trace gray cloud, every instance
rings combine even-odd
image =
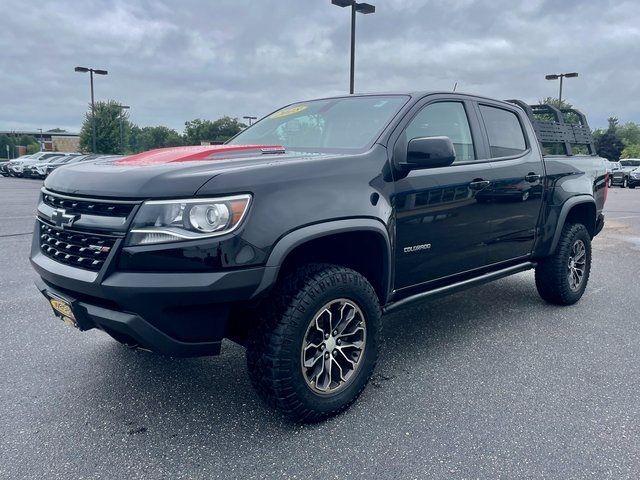
[[[11,13],[0,28],[0,129],[45,128],[61,127],[78,130],[89,96],[87,76],[72,72],[76,64],[108,69],[109,76],[96,78],[96,98],[112,98],[132,106],[131,120],[141,125],[165,124],[182,132],[184,121],[198,117],[262,115],[287,102],[345,92],[348,85],[349,12],[330,5],[329,0],[228,0],[200,1],[138,0],[30,2],[3,0],[1,10]],[[595,0],[484,0],[375,0],[377,14],[359,17],[356,86],[358,91],[425,90],[449,90],[458,81],[458,90],[500,98],[520,98],[533,103],[543,97],[557,95],[557,82],[544,81],[544,74],[578,70],[581,77],[566,81],[565,97],[588,114],[593,126],[604,126],[609,115],[617,115],[621,121],[640,121],[640,63],[640,2]]]

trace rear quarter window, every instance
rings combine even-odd
[[[525,136],[520,121],[515,113],[501,108],[492,107],[484,105],[479,105],[480,111],[487,133],[489,142],[491,158],[498,158],[518,155],[527,150],[527,146]]]

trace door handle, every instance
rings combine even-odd
[[[529,172],[525,177],[525,180],[528,182],[533,183],[540,180],[540,175],[533,172]]]
[[[469,188],[473,190],[481,190],[489,186],[491,183],[490,181],[481,179],[480,179],[472,181],[469,185]]]

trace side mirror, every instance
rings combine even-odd
[[[456,155],[453,144],[449,137],[443,136],[435,137],[423,137],[415,138],[409,141],[407,149],[407,154],[405,167],[409,169],[415,169],[434,168],[448,166],[454,162]]]

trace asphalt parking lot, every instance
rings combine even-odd
[[[0,178],[0,403],[0,478],[31,478],[243,478],[448,478],[640,478],[640,190],[613,188],[608,195],[606,228],[595,240],[592,276],[584,298],[575,307],[551,307],[538,298],[531,271],[400,312],[385,318],[385,344],[375,378],[351,410],[325,423],[309,426],[290,424],[258,401],[247,379],[243,348],[227,342],[219,358],[173,359],[126,349],[99,331],[79,333],[53,317],[48,305],[33,286],[28,256],[35,205],[41,181]]]

